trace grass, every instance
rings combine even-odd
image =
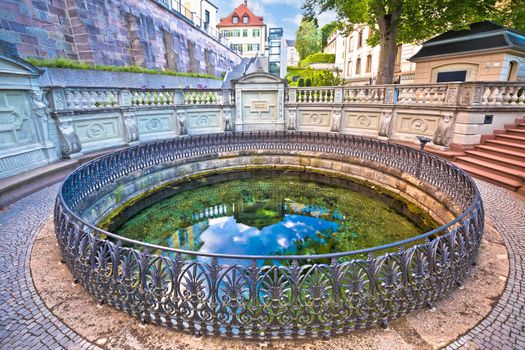
[[[99,65],[62,58],[50,59],[46,59],[28,58],[27,61],[36,66],[40,67],[63,68],[85,70],[91,70],[136,73],[151,74],[164,75],[190,77],[223,80],[219,77],[206,74],[187,72],[179,72],[171,70],[159,70],[146,68],[138,66],[119,66]]]

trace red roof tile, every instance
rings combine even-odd
[[[248,7],[244,2],[236,8],[225,18],[221,18],[219,23],[216,27],[235,26],[259,26],[264,25],[263,17],[254,15],[252,11]],[[249,17],[248,23],[243,23],[243,19],[244,15]],[[233,18],[235,15],[239,18],[238,23],[233,23]]]

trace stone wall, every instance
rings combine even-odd
[[[103,65],[135,65],[151,68],[162,69],[166,68],[183,72],[195,72],[219,75],[241,61],[239,56],[214,38],[192,25],[186,18],[168,10],[153,0],[24,0],[16,2],[0,1],[0,39],[15,44],[19,55],[24,58],[33,57],[47,58],[64,57]]]

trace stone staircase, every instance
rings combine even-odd
[[[458,156],[454,158],[454,163],[463,169],[467,171],[473,176],[501,186],[525,195],[525,118],[516,120],[515,124],[506,125],[504,132],[496,132],[490,139],[486,139],[472,150],[465,151],[465,155]]]

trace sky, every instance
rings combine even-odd
[[[284,30],[284,35],[286,39],[295,39],[295,34],[302,17],[302,12],[301,8],[305,0],[248,0],[248,7],[255,15],[264,17],[264,21],[268,28],[277,27],[282,27]],[[209,0],[218,7],[218,18],[225,17],[231,13],[235,7],[242,3],[242,0]],[[327,12],[318,16],[318,21],[320,27],[336,19],[335,13],[331,12]]]

